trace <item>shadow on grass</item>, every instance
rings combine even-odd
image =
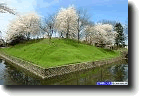
[[[23,48],[23,47],[31,44],[40,42],[41,41],[45,39],[30,39],[32,40],[27,40],[17,44],[13,46],[11,45],[10,44],[9,48],[15,47],[13,48]]]
[[[97,48],[104,53],[108,53],[115,54],[115,51],[113,50],[101,48]]]
[[[75,47],[79,47],[81,43],[82,42],[78,42],[78,40],[67,39],[63,39],[65,44],[67,44]]]

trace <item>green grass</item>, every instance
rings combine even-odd
[[[82,43],[78,44],[78,42],[74,40],[60,39],[51,39],[51,41],[48,40],[50,39],[42,39],[44,40],[34,41],[29,41],[22,44],[19,44],[12,47],[1,49],[0,50],[4,51],[6,54],[17,57],[22,59],[33,63],[41,66],[45,68],[61,65],[69,64],[73,63],[77,63],[82,62],[99,60],[104,59],[111,58],[119,56],[119,52],[117,51],[111,51],[106,49],[98,48],[94,46],[88,45]]]

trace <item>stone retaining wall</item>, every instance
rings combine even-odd
[[[120,61],[122,58],[123,57],[119,57],[111,59],[97,61],[91,62],[86,62],[74,64],[65,65],[61,66],[52,67],[48,68],[44,68],[35,64],[31,63],[15,57],[7,55],[3,53],[0,53],[0,56],[6,60],[7,61],[17,66],[19,66],[26,69],[27,70],[28,70],[33,73],[43,78],[43,79],[46,78],[52,77],[54,76],[61,75],[73,72],[82,70],[96,67],[97,66],[101,66],[106,64],[110,64],[114,62]]]

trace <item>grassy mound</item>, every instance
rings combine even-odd
[[[9,48],[1,49],[0,50],[2,50],[9,55],[11,55],[22,59],[39,65],[46,68],[55,66],[59,65],[63,65],[68,64],[81,62],[92,61],[109,58],[117,57],[119,54],[119,52],[115,51],[105,50],[107,49],[98,48],[94,46],[88,45],[82,43],[78,44],[78,42],[73,40],[61,39],[51,39],[51,41],[48,39],[44,39],[42,40],[38,40],[34,41],[34,40],[26,42],[27,43],[19,44]]]

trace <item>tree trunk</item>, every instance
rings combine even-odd
[[[63,33],[61,31],[61,38],[63,38]]]
[[[79,34],[80,30],[79,29],[79,17],[78,20],[78,44],[79,42],[79,37],[80,39]]]
[[[87,35],[86,37],[86,43],[87,41]]]
[[[68,39],[69,31],[69,22],[68,24],[66,36],[67,40]]]
[[[79,42],[79,31],[78,33],[78,44]]]

